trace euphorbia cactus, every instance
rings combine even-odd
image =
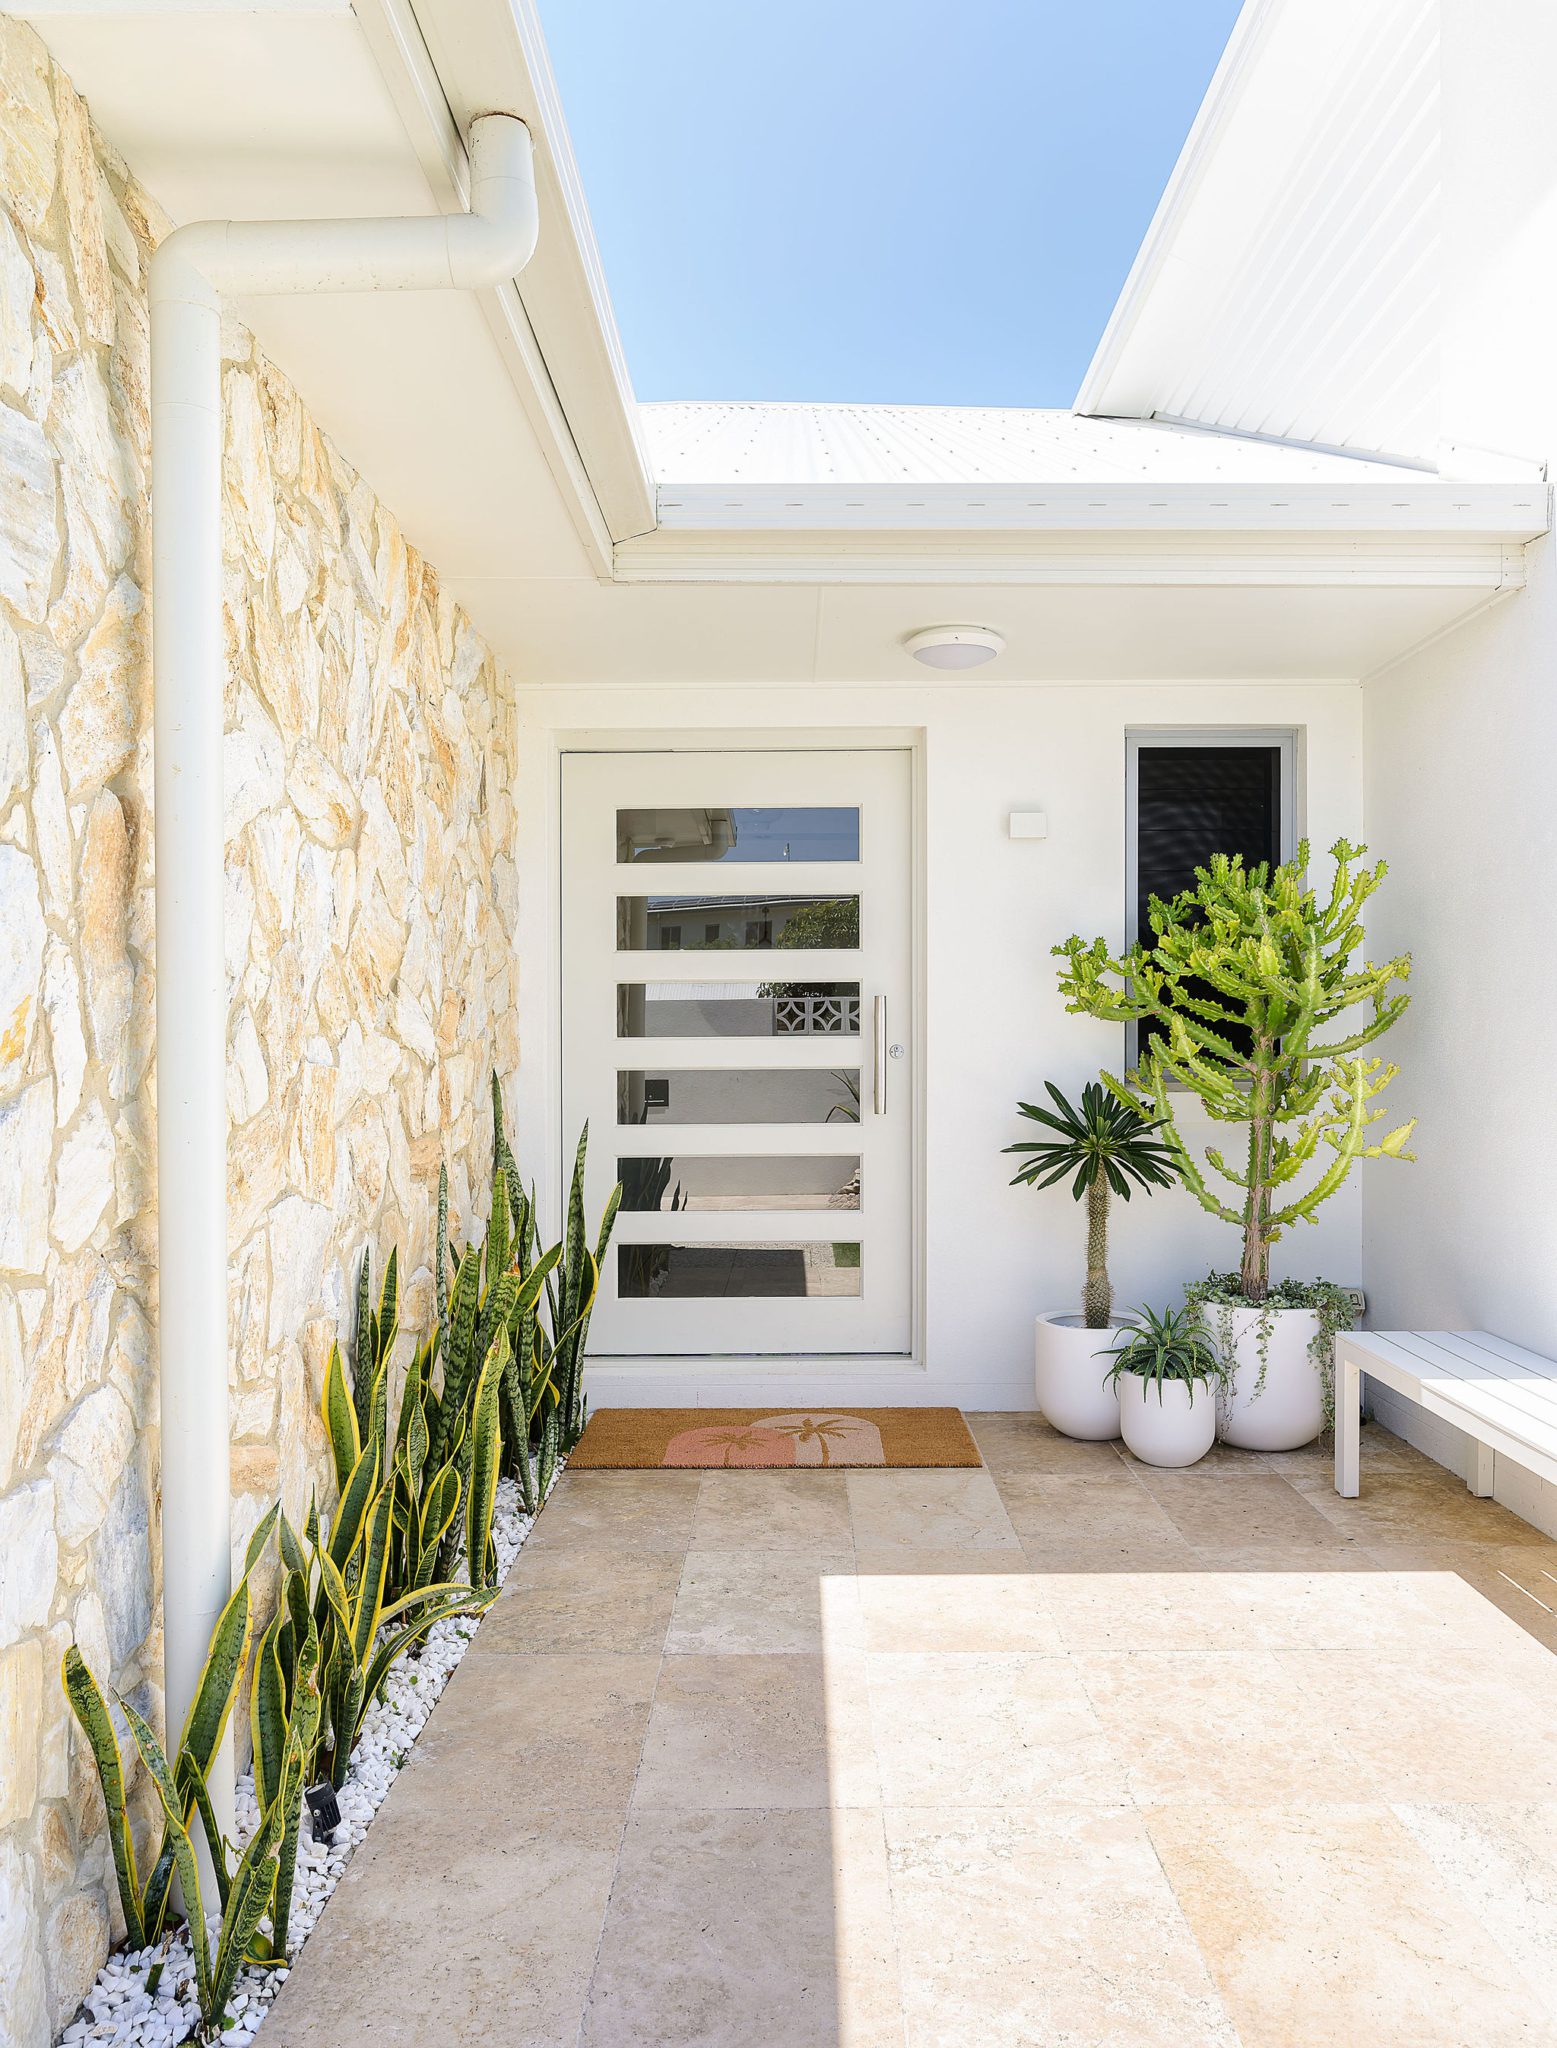
[[[1362,907],[1383,880],[1387,865],[1359,866],[1367,848],[1339,840],[1331,850],[1336,869],[1328,901],[1321,902],[1307,884],[1308,843],[1273,871],[1218,854],[1170,904],[1153,897],[1148,911],[1155,943],[1112,956],[1103,940],[1073,937],[1053,950],[1065,960],[1059,983],[1070,1011],[1157,1028],[1143,1042],[1138,1067],[1124,1079],[1103,1077],[1118,1100],[1157,1120],[1180,1175],[1208,1212],[1243,1229],[1241,1292],[1252,1305],[1266,1300],[1270,1248],[1293,1222],[1307,1219],[1340,1187],[1358,1157],[1413,1158],[1405,1149],[1414,1118],[1374,1141],[1367,1135],[1384,1113],[1371,1105],[1398,1070],[1356,1055],[1398,1020],[1410,998],[1391,986],[1409,975],[1410,955],[1353,969],[1352,958],[1363,942]],[[1178,1128],[1174,1083],[1196,1095],[1214,1121],[1247,1126],[1247,1162],[1237,1171],[1215,1147],[1203,1154],[1212,1174],[1240,1192],[1236,1204],[1219,1194]],[[1324,1162],[1312,1179],[1302,1178],[1316,1159]]]

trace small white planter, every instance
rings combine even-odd
[[[1217,1416],[1216,1396],[1206,1382],[1163,1381],[1160,1386],[1126,1371],[1117,1380],[1123,1438],[1130,1451],[1143,1462],[1160,1467],[1180,1467],[1193,1464],[1205,1456],[1215,1440]]]
[[[1221,1434],[1233,1446],[1256,1451],[1288,1451],[1314,1442],[1324,1427],[1323,1388],[1319,1369],[1309,1352],[1319,1329],[1319,1318],[1313,1310],[1287,1308],[1265,1311],[1269,1331],[1262,1386],[1259,1333],[1262,1311],[1254,1307],[1206,1306],[1205,1324],[1231,1372],[1229,1384],[1221,1399]]]
[[[1106,1378],[1113,1362],[1109,1350],[1117,1338],[1118,1324],[1103,1329],[1087,1329],[1083,1317],[1072,1310],[1040,1313],[1035,1328],[1035,1385],[1038,1408],[1051,1425],[1065,1435],[1082,1440],[1111,1441],[1121,1436],[1119,1397]]]

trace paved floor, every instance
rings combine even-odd
[[[1114,1448],[1069,1444],[1028,1416],[972,1417],[987,1471],[566,1475],[280,1998],[265,2048],[493,2044],[500,2048],[1186,2048],[1529,2048],[1557,2037],[1557,1546],[1374,1427],[1366,1431],[1363,1497],[1339,1501],[1320,1452],[1266,1459],[1222,1450],[1192,1472],[1159,1474]]]

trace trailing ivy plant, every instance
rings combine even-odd
[[[1071,1196],[1087,1205],[1087,1273],[1083,1296],[1085,1328],[1109,1328],[1112,1291],[1107,1269],[1108,1220],[1111,1194],[1129,1202],[1133,1184],[1147,1190],[1172,1184],[1176,1176],[1171,1154],[1152,1134],[1162,1121],[1145,1119],[1134,1106],[1111,1095],[1096,1081],[1085,1085],[1079,1113],[1053,1083],[1044,1084],[1055,1108],[1019,1103],[1020,1113],[1054,1134],[1006,1146],[1005,1152],[1030,1155],[1011,1182],[1046,1188],[1071,1175]]]
[[[1320,1374],[1325,1428],[1334,1426],[1334,1341],[1337,1335],[1356,1326],[1356,1304],[1348,1290],[1329,1282],[1286,1279],[1271,1284],[1254,1323],[1258,1374],[1250,1394],[1251,1402],[1264,1391],[1274,1315],[1282,1309],[1309,1310],[1317,1317],[1316,1332],[1309,1345],[1309,1357]],[[1238,1272],[1215,1273],[1185,1288],[1185,1306],[1201,1317],[1216,1339],[1225,1358],[1233,1357],[1235,1338],[1233,1311],[1249,1305],[1242,1292]]]
[[[1237,1299],[1256,1307],[1268,1299],[1270,1249],[1294,1222],[1311,1221],[1360,1158],[1412,1158],[1406,1148],[1415,1120],[1371,1137],[1384,1112],[1374,1104],[1398,1070],[1362,1053],[1388,1031],[1406,1009],[1409,954],[1376,964],[1354,959],[1363,943],[1362,909],[1387,874],[1386,864],[1360,865],[1367,848],[1340,839],[1330,851],[1336,868],[1327,899],[1308,886],[1306,840],[1290,863],[1246,868],[1240,856],[1217,855],[1171,903],[1152,897],[1148,915],[1154,942],[1113,954],[1104,940],[1074,936],[1053,950],[1064,960],[1059,983],[1071,1012],[1143,1026],[1140,1064],[1125,1079],[1103,1076],[1115,1098],[1158,1123],[1179,1175],[1209,1213],[1240,1228],[1244,1240]],[[1213,1121],[1243,1128],[1246,1158],[1236,1165],[1214,1146],[1197,1160],[1179,1124],[1175,1086],[1196,1098]]]

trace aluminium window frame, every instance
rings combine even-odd
[[[1305,765],[1303,728],[1284,725],[1185,725],[1126,727],[1125,844],[1125,890],[1126,952],[1136,944],[1139,924],[1139,829],[1138,796],[1139,757],[1142,749],[1173,749],[1273,747],[1278,751],[1278,849],[1281,862],[1292,859],[1304,834]],[[1138,1060],[1138,1025],[1132,1021],[1125,1025],[1125,1071],[1133,1070]]]

